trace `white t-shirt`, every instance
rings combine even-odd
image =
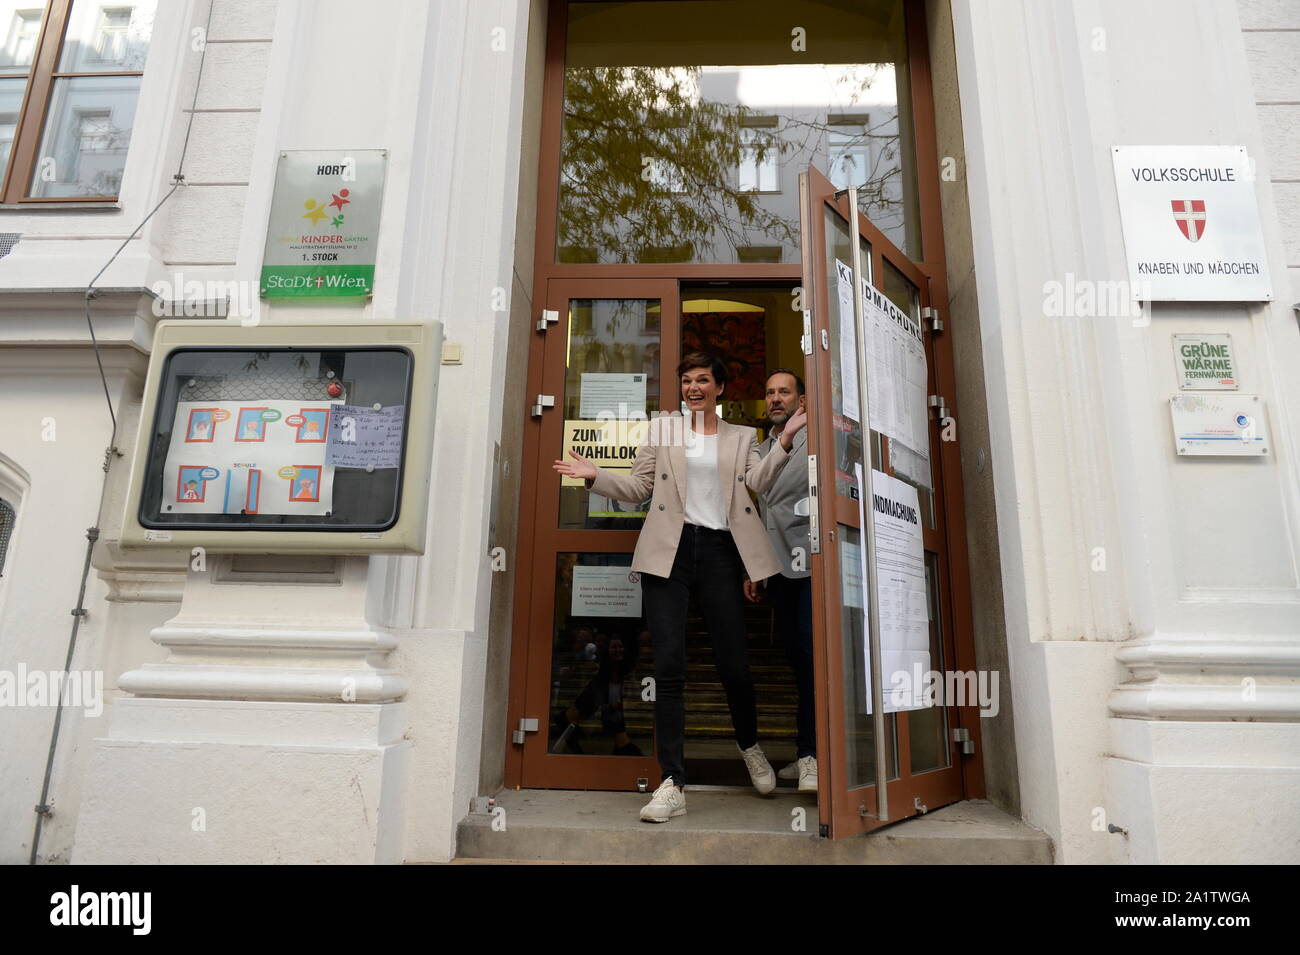
[[[684,519],[686,523],[722,530],[729,529],[718,468],[718,436],[691,433],[688,437],[686,457],[687,471]]]

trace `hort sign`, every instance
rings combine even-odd
[[[372,294],[376,244],[386,165],[386,150],[305,150],[280,152],[261,277],[261,296],[269,297],[362,296]]]

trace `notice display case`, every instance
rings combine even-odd
[[[423,553],[441,330],[437,323],[267,324],[249,327],[226,321],[173,321],[158,323],[149,371],[121,541],[123,547],[202,547],[215,553]]]

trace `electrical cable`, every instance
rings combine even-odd
[[[204,40],[188,122],[176,173],[172,176],[172,187],[139,223],[87,285],[83,300],[85,316],[111,423],[110,441],[104,453],[103,472],[94,525],[86,530],[87,541],[76,607],[71,611],[73,619],[47,757],[40,800],[34,808],[36,819],[29,861],[29,865],[36,865],[44,820],[52,811],[49,798],[54,761],[64,705],[64,692],[67,688],[81,622],[87,615],[84,605],[94,546],[99,538],[109,475],[113,459],[122,455],[116,444],[117,422],[97,337],[94,330],[90,304],[95,294],[95,284],[146,224],[185,182],[183,170],[203,75],[214,2],[210,1],[204,33]]]

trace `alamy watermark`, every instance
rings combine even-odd
[[[64,706],[71,708],[81,707],[87,717],[99,717],[103,711],[103,670],[70,671],[52,670],[48,671],[38,670],[28,671],[25,664],[20,663],[16,670],[0,670],[0,707],[35,707],[56,706],[62,701]]]

